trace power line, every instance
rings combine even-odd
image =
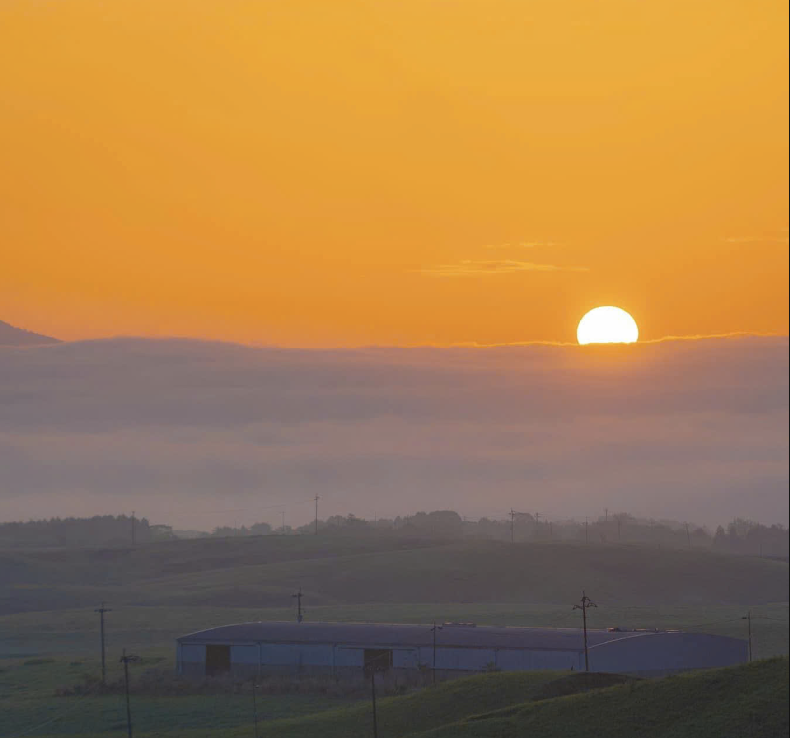
[[[258,510],[280,509],[308,503],[314,501],[314,497],[305,499],[262,506],[256,506],[244,508],[227,509],[219,510],[190,511],[188,515],[207,515],[231,513],[244,512],[252,512]]]
[[[7,736],[4,738],[20,738],[49,725],[50,725],[83,706],[83,700],[96,695],[90,692],[80,696],[76,703],[56,716],[42,723],[40,723],[24,730]]]
[[[734,622],[739,622],[742,618],[731,618],[729,619],[710,622],[694,625],[688,626],[684,626],[684,629],[690,629],[694,628],[705,627],[722,624]]]

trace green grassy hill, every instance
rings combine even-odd
[[[512,738],[534,735],[544,738],[716,738],[786,738],[790,725],[788,711],[788,659],[775,659],[731,668],[695,673],[659,680],[635,680],[604,674],[557,676],[557,672],[482,675],[448,683],[410,695],[378,701],[379,738]],[[373,734],[371,705],[366,703],[267,724],[267,733],[282,738],[361,738]],[[242,727],[222,732],[228,738],[241,738],[249,733]],[[213,731],[185,732],[185,738],[213,738]]]
[[[752,604],[788,601],[788,564],[779,561],[718,555],[706,550],[678,550],[628,546],[475,541],[456,543],[430,542],[385,535],[342,538],[315,536],[285,536],[177,541],[130,549],[98,549],[18,551],[0,552],[0,613],[92,606],[101,599],[129,605],[215,606],[256,608],[286,606],[295,587],[301,586],[311,604],[462,602],[566,603],[584,588],[603,601],[622,604],[693,603]]]
[[[736,667],[688,674],[665,679],[633,682],[607,689],[541,701],[527,702],[515,707],[453,723],[430,731],[413,731],[412,735],[424,738],[514,738],[518,736],[537,735],[547,738],[633,738],[785,738],[790,728],[788,705],[788,661],[785,657]]]
[[[788,705],[788,660],[781,658],[724,669],[697,672],[656,680],[641,680],[614,675],[543,672],[486,674],[453,681],[403,696],[380,699],[376,705],[379,738],[517,738],[535,735],[544,738],[723,738],[786,738],[790,724]],[[261,734],[289,738],[365,738],[372,735],[372,706],[368,699],[344,707],[312,712],[296,718],[267,720],[261,727]],[[184,724],[180,730],[153,729],[140,725],[136,734],[142,738],[161,738],[177,734],[185,738],[242,738],[252,735],[252,724],[220,728],[191,728]],[[105,732],[71,734],[77,738],[99,738]]]
[[[125,647],[144,658],[132,668],[133,685],[150,667],[165,675],[174,673],[174,638],[192,631],[235,622],[292,619],[294,588],[302,586],[308,620],[419,622],[454,620],[496,625],[577,627],[581,618],[570,607],[585,588],[600,606],[589,613],[591,627],[672,627],[746,638],[745,613],[752,607],[754,651],[757,658],[788,653],[788,564],[756,558],[722,556],[703,550],[672,550],[623,545],[428,541],[388,535],[345,538],[320,535],[178,541],[128,549],[0,550],[0,724],[18,731],[52,718],[54,722],[34,735],[93,738],[122,732],[125,709],[120,694],[84,698],[54,694],[99,674],[97,604],[105,600],[112,609],[107,618],[108,680],[121,678],[120,651]],[[714,682],[668,680],[609,689],[601,677],[594,685],[602,691],[566,697],[556,695],[578,691],[578,675],[525,673],[484,675],[381,701],[381,736],[398,736],[436,729],[441,736],[577,735],[568,716],[578,709],[599,732],[605,718],[597,700],[613,700],[606,710],[619,711],[612,730],[599,735],[692,736],[694,713],[715,727],[718,689],[729,710],[742,709],[752,723],[776,714],[774,672],[786,661],[748,667],[744,677],[696,675]],[[252,735],[250,696],[244,694],[159,696],[133,691],[138,736],[216,738]],[[266,736],[370,736],[370,705],[359,697],[288,693],[260,697]],[[653,720],[663,732],[635,732],[629,708],[644,702],[648,728]],[[666,727],[663,716],[672,706],[646,708],[662,700],[678,702],[678,722]],[[699,686],[699,710],[683,701]],[[722,727],[745,725],[739,712]]]
[[[537,700],[552,694],[552,684],[568,679],[563,673],[549,671],[482,675],[448,682],[405,696],[377,700],[377,721],[379,738],[401,738],[407,734],[439,727],[482,712],[511,707],[529,700]],[[299,718],[274,721],[265,726],[268,734],[284,738],[352,738],[372,735],[372,709],[369,700],[354,705]],[[609,685],[626,682],[627,678],[615,675],[593,675],[592,687]],[[211,731],[194,731],[187,738],[212,738]],[[227,733],[228,738],[239,738],[246,734],[243,727]]]

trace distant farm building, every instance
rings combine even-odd
[[[441,676],[490,670],[510,671],[547,669],[584,670],[583,632],[579,629],[557,629],[506,627],[477,627],[471,624],[445,624],[434,635],[431,625],[340,623],[253,622],[214,628],[186,635],[177,640],[178,674],[197,677],[231,674],[238,676],[273,674],[347,675],[379,670],[436,670]],[[747,661],[748,649],[745,640],[706,634],[671,631],[625,631],[611,630],[587,630],[590,670],[653,676],[686,670],[726,666]]]

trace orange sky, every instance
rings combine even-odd
[[[788,20],[785,0],[336,0],[5,0],[0,7],[0,320],[67,339],[120,334],[182,335],[288,345],[334,345],[573,340],[580,315],[598,304],[617,304],[634,314],[644,338],[739,331],[788,333]]]

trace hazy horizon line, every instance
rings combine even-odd
[[[52,349],[64,345],[86,344],[115,341],[188,342],[211,344],[221,344],[246,348],[308,351],[378,349],[397,349],[512,348],[535,346],[588,348],[592,346],[600,347],[604,346],[617,347],[647,345],[671,342],[717,340],[733,338],[779,338],[790,339],[790,334],[749,331],[733,331],[722,333],[679,335],[670,335],[628,343],[598,343],[582,345],[575,341],[532,340],[488,343],[473,341],[464,341],[447,343],[363,344],[290,345],[258,342],[246,342],[235,340],[184,335],[155,336],[135,334],[118,334],[93,338],[57,339],[55,344],[30,344],[26,345],[0,344],[0,349],[7,348],[26,350],[40,348]]]

